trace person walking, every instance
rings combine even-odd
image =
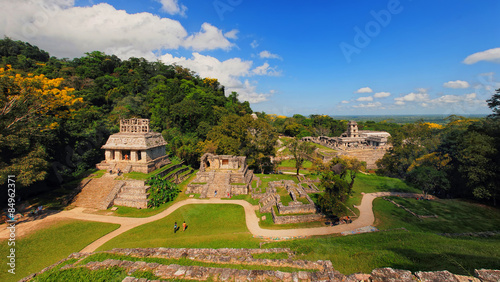
[[[177,223],[176,221],[174,224],[174,234],[175,234],[178,228]]]
[[[187,227],[187,223],[186,225],[185,220],[182,225],[183,227],[183,231],[185,231]]]

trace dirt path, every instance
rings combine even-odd
[[[255,236],[279,238],[302,236],[325,235],[340,233],[346,231],[352,231],[359,228],[369,226],[373,224],[375,220],[372,207],[373,200],[378,197],[391,196],[414,197],[419,194],[407,193],[379,192],[364,195],[360,205],[356,207],[360,210],[360,216],[350,224],[312,228],[292,229],[279,230],[263,229],[258,224],[259,220],[254,210],[258,208],[243,200],[224,200],[216,198],[206,199],[189,199],[178,202],[174,204],[162,212],[153,216],[145,218],[135,218],[111,216],[99,215],[84,213],[85,208],[80,207],[67,211],[63,211],[46,217],[40,220],[18,224],[17,228],[20,230],[31,230],[36,227],[43,226],[47,226],[46,223],[64,219],[72,219],[94,221],[108,223],[121,224],[118,229],[105,235],[84,248],[81,252],[92,252],[113,238],[131,229],[144,224],[152,222],[165,217],[184,205],[197,204],[236,204],[244,207],[247,228]],[[6,228],[2,228],[0,232],[0,240],[7,239],[10,234]]]

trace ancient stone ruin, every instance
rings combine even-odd
[[[307,193],[318,193],[320,192],[316,186],[312,183],[300,182],[302,183],[297,184],[292,180],[285,180],[281,181],[277,181],[269,182],[265,193],[253,193],[251,197],[260,199],[259,204],[259,213],[271,213],[274,224],[282,224],[301,223],[323,220],[325,217],[321,215],[313,201]],[[278,194],[277,189],[286,189],[292,200],[287,205],[283,205],[280,195]]]
[[[110,136],[106,144],[101,148],[105,150],[105,160],[95,166],[99,169],[104,170],[120,171],[126,173],[133,171],[148,173],[153,171],[169,163],[169,159],[165,152],[165,145],[167,144],[160,133],[150,131],[149,124],[149,119],[124,119],[120,121],[120,132]]]
[[[196,193],[200,194],[200,198],[214,197],[223,198],[230,197],[233,195],[248,194],[251,190],[251,184],[253,177],[253,171],[248,169],[246,162],[246,157],[242,156],[216,155],[206,153],[201,158],[200,168],[195,180],[194,180],[187,186],[186,194]]]
[[[367,169],[377,169],[376,161],[382,158],[389,147],[388,139],[391,135],[387,132],[382,131],[358,130],[358,126],[356,121],[349,121],[347,131],[343,133],[340,137],[329,137],[325,136],[313,137],[303,137],[301,141],[311,142],[319,144],[337,151],[338,153],[326,156],[318,153],[316,156],[325,162],[329,162],[333,157],[342,155],[356,158],[367,163]]]
[[[74,253],[67,258],[52,265],[37,273],[32,274],[20,280],[24,282],[33,280],[48,271],[57,272],[83,268],[92,271],[114,268],[124,269],[129,276],[122,281],[129,282],[147,282],[152,281],[145,278],[136,278],[132,275],[137,271],[149,272],[158,277],[163,281],[179,280],[210,281],[337,281],[350,281],[354,282],[363,281],[466,281],[500,281],[500,270],[475,269],[474,273],[475,277],[458,275],[453,274],[446,270],[440,271],[425,272],[421,271],[413,273],[409,271],[390,268],[378,268],[367,274],[363,273],[357,273],[347,276],[334,269],[332,262],[328,260],[322,260],[312,261],[295,259],[295,254],[289,249],[282,248],[262,249],[192,249],[150,248],[138,249],[115,249],[108,251],[93,253]],[[148,263],[140,258],[158,258],[176,260],[189,260],[195,262],[220,265],[217,267],[190,265],[181,265],[173,263]],[[120,255],[121,259],[92,260],[94,254]],[[286,259],[259,259],[254,256],[278,254],[286,254]],[[259,266],[277,268],[287,267],[289,271],[251,269],[250,265],[254,268]],[[79,264],[85,259],[90,262]],[[233,265],[238,265],[240,269],[235,269]],[[127,256],[134,259],[127,260]]]

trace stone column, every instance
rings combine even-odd
[[[131,151],[131,155],[130,158],[131,162],[137,162],[138,157],[137,155],[137,151]]]
[[[122,151],[120,150],[115,150],[115,161],[117,161],[117,162],[122,160]]]
[[[140,162],[146,163],[147,161],[147,153],[145,149],[144,151],[140,151],[141,155],[141,159]]]
[[[114,154],[113,150],[105,150],[105,160],[108,161],[112,161],[113,159],[113,152]]]

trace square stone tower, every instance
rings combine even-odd
[[[120,132],[110,136],[106,144],[101,148],[105,150],[105,160],[95,166],[99,169],[110,170],[116,171],[118,169],[125,173],[133,171],[148,173],[157,169],[169,163],[169,159],[165,152],[165,145],[167,144],[161,134],[156,132],[151,132],[149,126],[149,119],[122,119],[120,122]]]

